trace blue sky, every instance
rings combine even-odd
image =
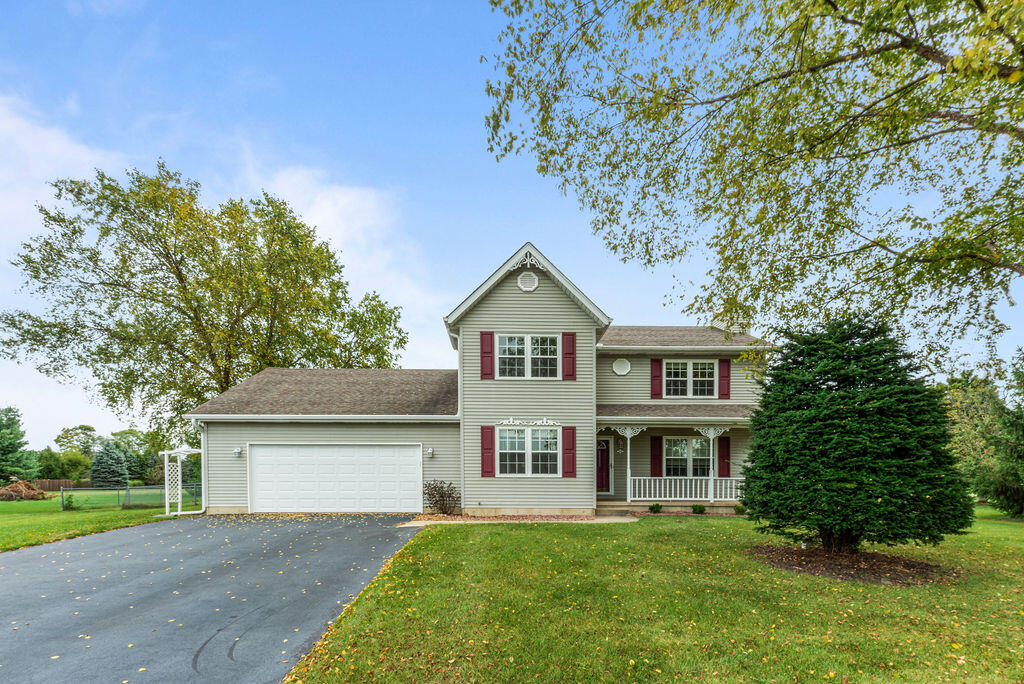
[[[158,157],[202,183],[209,203],[267,188],[288,200],[340,250],[355,291],[376,289],[403,308],[411,339],[402,364],[408,367],[455,367],[440,319],[526,239],[532,241],[619,323],[680,324],[697,322],[664,303],[674,281],[669,269],[650,271],[616,261],[590,232],[587,217],[525,158],[497,163],[487,151],[484,118],[490,107],[482,89],[491,69],[479,56],[493,54],[501,20],[483,2],[317,3],[150,3],[127,0],[76,0],[68,2],[5,3],[0,33],[0,307],[32,305],[16,293],[18,276],[7,263],[20,241],[40,230],[33,204],[48,201],[47,179],[87,175],[94,166],[116,173],[131,165],[150,170]],[[86,422],[107,433],[128,423],[92,402],[84,389],[54,383],[28,367],[0,361],[0,405],[16,405],[23,413],[32,447],[47,445],[60,427]]]

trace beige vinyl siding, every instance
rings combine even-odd
[[[539,286],[532,292],[523,292],[516,285],[517,270],[507,276],[460,320],[459,356],[463,413],[464,507],[551,508],[593,508],[595,504],[595,322],[545,272],[534,270],[539,277]],[[576,477],[481,477],[481,425],[493,425],[510,418],[528,421],[546,419],[576,427]],[[492,331],[496,334],[547,334],[576,333],[576,380],[546,379],[480,379],[480,331]]]
[[[416,424],[394,423],[342,423],[212,422],[207,424],[206,442],[208,465],[208,506],[215,507],[247,506],[248,497],[247,459],[245,455],[246,444],[252,442],[287,444],[320,443],[422,443],[424,451],[428,448],[434,448],[434,457],[423,457],[423,480],[440,479],[459,483],[459,423]],[[237,456],[232,452],[239,447],[243,449],[243,456]]]
[[[730,366],[731,371],[730,400],[721,400],[714,398],[674,398],[651,399],[650,392],[651,373],[650,360],[652,356],[609,354],[603,353],[597,356],[597,403],[601,404],[665,402],[682,404],[693,403],[701,403],[709,401],[735,403],[756,403],[759,399],[760,390],[750,371],[749,364],[733,358]],[[631,367],[630,372],[623,376],[616,375],[612,369],[612,363],[619,358],[625,358],[630,361]],[[690,354],[669,355],[662,354],[654,358],[673,358],[697,360],[720,358],[712,355]]]
[[[648,429],[633,438],[631,446],[631,473],[633,477],[650,477],[650,439],[651,435],[668,436],[691,437],[701,436],[692,428],[657,427]],[[609,429],[603,429],[598,433],[602,436],[614,436],[616,440],[613,466],[614,494],[611,498],[615,500],[624,500],[626,491],[626,472],[625,443],[623,438]],[[750,440],[750,430],[745,428],[732,428],[726,433],[730,438],[731,473],[732,477],[742,477],[742,466],[746,461]],[[623,454],[618,454],[618,448],[621,443]]]

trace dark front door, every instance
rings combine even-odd
[[[609,441],[600,439],[597,443],[597,483],[596,488],[598,492],[609,493],[610,485],[610,464]]]

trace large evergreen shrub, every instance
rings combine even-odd
[[[24,430],[21,425],[21,414],[16,408],[10,407],[0,408],[0,487],[6,486],[11,480],[32,479],[35,474],[36,467],[34,455],[23,450],[26,443]]]
[[[104,443],[93,458],[90,474],[90,485],[96,487],[126,487],[128,482],[127,453],[123,446],[115,441],[111,440]]]
[[[752,442],[745,473],[743,502],[762,531],[784,535],[792,539],[818,541],[831,552],[855,551],[862,541],[900,544],[912,541],[938,543],[947,534],[960,532],[971,524],[973,512],[967,488],[948,447],[949,429],[941,391],[925,384],[914,364],[887,324],[863,319],[851,319],[828,323],[810,332],[787,331],[767,372],[762,399],[751,420]]]

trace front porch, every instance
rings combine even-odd
[[[737,501],[672,501],[636,501],[628,502],[621,500],[598,498],[596,506],[596,516],[605,517],[611,516],[620,517],[648,511],[651,504],[658,503],[662,506],[661,513],[690,513],[692,505],[699,504],[705,506],[706,514],[732,514]]]
[[[664,510],[688,510],[694,503],[731,512],[742,496],[742,469],[749,441],[749,430],[743,420],[728,423],[704,424],[693,422],[674,424],[599,424],[596,485],[598,508],[621,511],[644,510],[652,503],[660,503]]]

